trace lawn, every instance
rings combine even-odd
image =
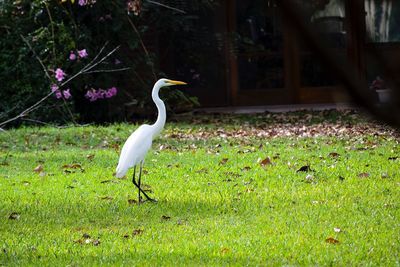
[[[190,118],[169,119],[166,129],[153,145],[153,149],[147,156],[143,180],[150,195],[158,199],[157,203],[148,202],[137,204],[137,192],[129,178],[119,179],[113,177],[120,147],[137,125],[127,124],[60,128],[50,127],[25,127],[0,133],[0,265],[80,266],[91,265],[204,265],[339,265],[400,266],[400,152],[398,132],[353,112],[301,112],[297,113],[232,116],[209,115]]]

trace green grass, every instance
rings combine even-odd
[[[235,265],[339,265],[400,266],[400,164],[398,139],[392,134],[377,134],[367,130],[365,134],[329,136],[327,132],[316,137],[276,136],[258,137],[252,134],[233,137],[218,134],[218,129],[231,133],[250,128],[260,130],[267,125],[272,128],[285,125],[288,115],[281,122],[277,116],[233,116],[206,118],[170,123],[162,136],[155,143],[146,160],[144,181],[151,189],[159,203],[130,204],[138,195],[129,178],[119,179],[112,176],[118,159],[118,147],[136,126],[126,124],[112,125],[108,127],[72,127],[63,129],[26,127],[0,134],[0,265],[80,266],[91,265]],[[352,116],[343,118],[336,114],[323,119],[315,115],[305,123],[307,127],[318,129],[324,123],[367,128],[372,125]],[[262,167],[259,162],[269,156],[273,163]],[[297,172],[304,165],[309,165],[313,171]],[[304,115],[293,114],[294,121],[303,121]],[[68,164],[79,164],[82,168],[62,168]],[[39,164],[44,168],[41,172],[33,172]],[[326,241],[330,237],[340,242],[335,244]],[[8,218],[14,212],[18,213],[17,219]]]

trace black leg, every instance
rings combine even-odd
[[[137,203],[140,203],[141,199],[140,200],[141,196],[140,198],[140,192],[144,194],[143,195],[147,198],[146,199],[153,202],[157,202],[156,200],[151,198],[141,189],[140,184],[141,176],[142,164],[140,167],[139,180],[139,184],[136,182],[135,177],[136,170],[136,166],[134,167],[134,171],[132,181],[133,184],[138,188],[139,192],[139,197],[138,201],[140,201]]]
[[[154,202],[158,202],[156,200],[149,197],[141,188],[141,176],[143,165],[143,160],[140,164],[140,168],[139,179],[138,181],[139,187],[141,191],[144,195],[148,201]]]
[[[141,188],[141,182],[142,166],[142,162],[140,162],[139,174],[138,181],[138,203],[141,203],[141,196],[140,194],[142,189]]]
[[[136,185],[135,176],[136,170],[136,166],[134,166],[134,170],[132,180],[132,182],[135,186]]]

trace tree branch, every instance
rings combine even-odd
[[[151,61],[150,55],[145,45],[137,28],[132,21],[128,15],[127,17],[128,21],[133,29],[137,35],[141,45],[149,61],[150,63]],[[155,72],[154,67],[155,66],[151,65],[151,70],[155,81],[157,80],[157,76]]]
[[[173,7],[170,6],[156,1],[148,0],[147,1],[147,2],[160,6],[165,8],[170,9],[183,14],[186,14],[186,12],[180,9]]]

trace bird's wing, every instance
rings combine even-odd
[[[127,140],[123,146],[116,171],[116,176],[120,178],[124,176],[130,167],[132,167],[136,165],[142,161],[150,148],[152,143],[152,135],[150,131],[150,125],[142,125],[133,133],[131,135]]]

